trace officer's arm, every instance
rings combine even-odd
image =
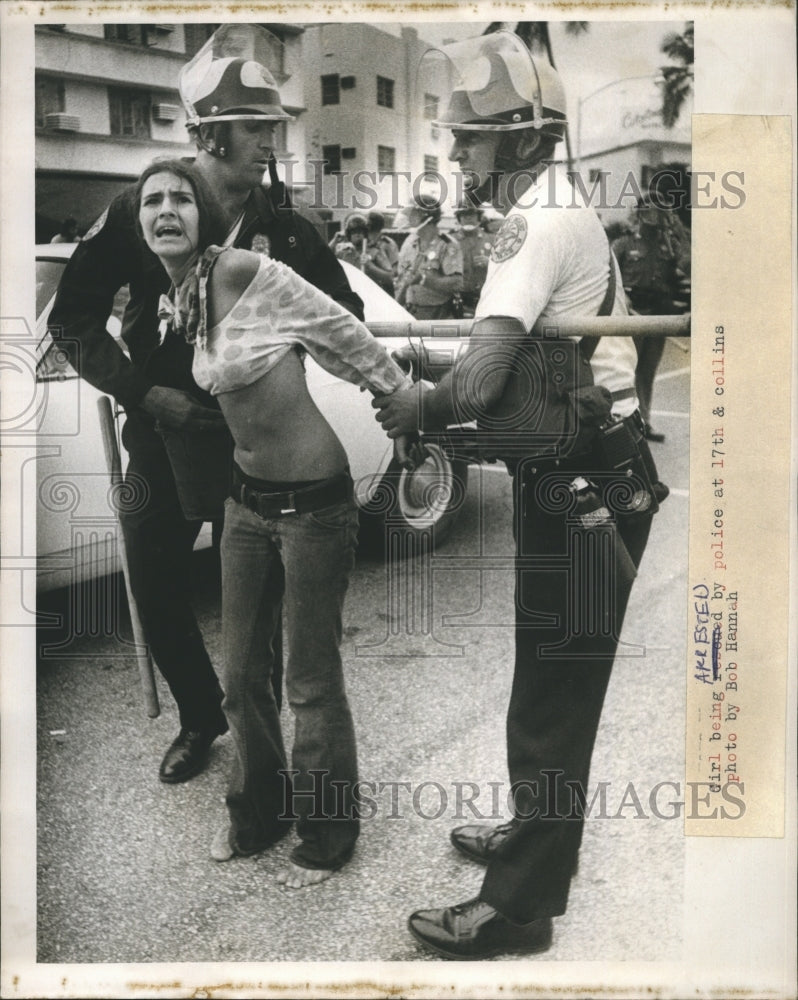
[[[363,270],[366,275],[374,280],[385,282],[393,280],[393,271],[381,267],[371,260],[366,260]]]
[[[419,382],[410,389],[396,392],[391,396],[377,396],[372,403],[378,411],[377,418],[391,437],[415,431],[440,429],[450,425],[474,421],[492,410],[501,397],[512,369],[517,347],[527,336],[522,322],[512,317],[488,317],[475,321],[466,352],[432,390]]]
[[[452,294],[463,291],[463,255],[460,246],[453,241],[449,241],[444,251],[441,263],[441,271],[425,270],[423,276],[423,285],[434,292],[448,294]]]
[[[455,273],[447,275],[442,275],[432,271],[425,271],[422,275],[422,279],[421,283],[432,291],[442,293],[453,293],[463,290],[463,277],[462,273]]]
[[[64,272],[48,322],[48,328],[54,341],[61,343],[77,373],[98,389],[115,397],[126,408],[138,405],[153,384],[134,368],[120,346],[106,330],[106,323],[111,313],[115,294],[130,278],[133,263],[132,254],[137,249],[129,211],[123,195],[111,204],[106,221],[94,236],[78,245]]]
[[[322,239],[313,225],[298,215],[295,220],[297,226],[303,226],[302,245],[307,254],[308,267],[304,275],[306,279],[343,306],[360,320],[364,319],[363,304],[361,299],[351,288],[343,268],[334,253]]]

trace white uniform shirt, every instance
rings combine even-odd
[[[519,204],[510,210],[495,240],[486,278],[474,317],[508,316],[518,319],[529,332],[540,317],[597,316],[607,290],[609,254],[609,245],[597,214],[588,206],[569,182],[564,167],[549,167],[519,199]],[[595,382],[611,391],[627,390],[635,385],[636,349],[631,338],[603,337],[590,360]],[[627,314],[625,296],[618,269],[616,263],[616,292],[613,314]],[[638,407],[636,398],[628,397],[613,403],[613,413],[626,417]]]

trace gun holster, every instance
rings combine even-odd
[[[631,416],[606,424],[599,430],[595,446],[597,457],[602,469],[617,475],[619,482],[613,504],[614,512],[625,515],[653,514],[658,511],[660,503],[669,493],[668,487],[660,481],[656,467],[647,442],[644,437],[644,426],[638,411]]]

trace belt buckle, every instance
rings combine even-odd
[[[289,501],[288,501],[291,506],[285,508],[281,508],[280,513],[281,515],[295,513],[297,512],[295,504],[296,504],[296,496],[295,492],[288,493]]]

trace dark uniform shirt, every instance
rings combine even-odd
[[[397,270],[399,255],[399,250],[394,240],[384,234],[379,234],[376,239],[367,241],[365,249],[365,259],[363,263],[363,270],[385,290],[393,295],[393,283]],[[368,263],[390,273],[391,278],[385,278],[369,272]]]
[[[667,232],[662,229],[652,230],[645,226],[640,232],[621,237],[612,244],[623,278],[623,284],[633,309],[639,313],[646,314],[666,315],[681,311],[676,304],[685,281],[689,279],[690,262],[689,245],[677,232]]]
[[[207,406],[217,406],[211,396],[198,388],[191,375],[193,349],[181,337],[169,336],[159,348],[157,312],[160,295],[169,291],[171,282],[162,264],[137,233],[133,187],[120,194],[85,236],[66,267],[48,323],[53,338],[61,338],[75,370],[96,388],[115,397],[126,409],[137,406],[154,385],[183,389]],[[255,188],[248,198],[234,246],[266,253],[283,262],[362,319],[362,302],[350,287],[341,266],[311,223],[297,214],[277,214],[265,190]],[[122,338],[131,357],[126,356],[105,328],[117,290],[127,284],[131,295],[122,321]]]

